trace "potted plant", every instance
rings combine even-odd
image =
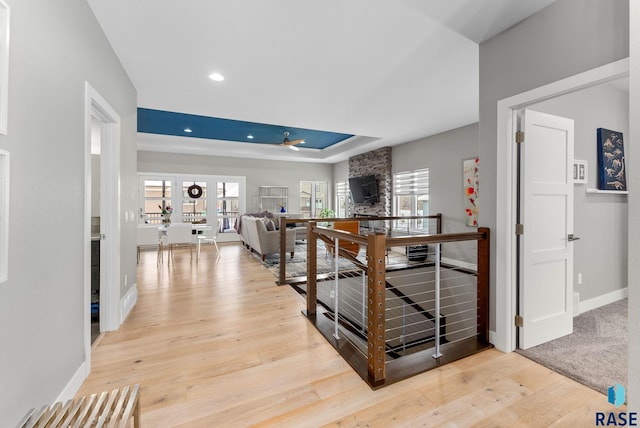
[[[319,217],[322,218],[334,218],[335,216],[335,211],[329,208],[325,208],[320,212]]]
[[[319,214],[319,218],[334,218],[335,216],[335,211],[329,208],[325,208],[321,210]],[[320,223],[320,225],[325,227],[329,227],[329,222],[322,222],[324,223]]]
[[[161,210],[161,214],[163,218],[162,220],[162,224],[169,226],[171,223],[171,215],[173,211],[173,208],[169,205],[164,206],[158,205],[158,206]]]

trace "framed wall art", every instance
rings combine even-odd
[[[610,130],[603,128],[597,128],[597,150],[598,172],[598,189],[603,190],[627,191],[626,178],[626,169],[624,151],[623,135],[621,132]]]
[[[475,158],[463,160],[463,181],[464,203],[465,217],[467,226],[474,227],[478,227],[478,202],[479,174],[478,170],[479,164],[479,158],[475,156]]]

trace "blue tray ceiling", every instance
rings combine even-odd
[[[156,134],[231,141],[261,144],[272,144],[276,145],[282,143],[285,131],[289,132],[289,140],[304,139],[305,143],[297,146],[301,148],[308,148],[323,149],[349,138],[354,135],[308,129],[258,123],[180,113],[142,108],[138,108],[137,121],[137,132]],[[247,137],[253,135],[253,140]],[[191,133],[184,130],[190,129]]]

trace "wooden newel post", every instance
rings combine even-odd
[[[315,315],[317,303],[317,235],[311,231],[316,224],[315,222],[308,222],[307,225],[307,299],[307,317]]]
[[[477,247],[477,264],[478,268],[477,275],[477,289],[478,311],[477,310],[478,339],[483,341],[488,342],[489,338],[489,292],[490,270],[490,228],[481,227],[477,230],[484,235],[483,239],[478,240]]]
[[[386,239],[385,234],[368,234],[367,259],[368,280],[367,295],[368,335],[368,378],[371,385],[376,386],[383,385],[385,378],[385,301],[386,270],[385,261]]]

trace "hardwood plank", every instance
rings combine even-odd
[[[188,250],[176,250],[172,264],[165,262],[157,267],[154,252],[142,252],[137,277],[139,301],[119,331],[106,333],[92,353],[92,371],[78,393],[79,397],[139,382],[142,426],[226,427],[259,426],[435,426],[593,426],[596,411],[609,411],[606,397],[545,368],[515,353],[507,354],[491,349],[375,391],[371,390],[301,313],[306,307],[305,300],[288,286],[277,286],[273,275],[239,245],[223,244],[217,261],[212,248],[203,248],[199,263],[190,263]]]

